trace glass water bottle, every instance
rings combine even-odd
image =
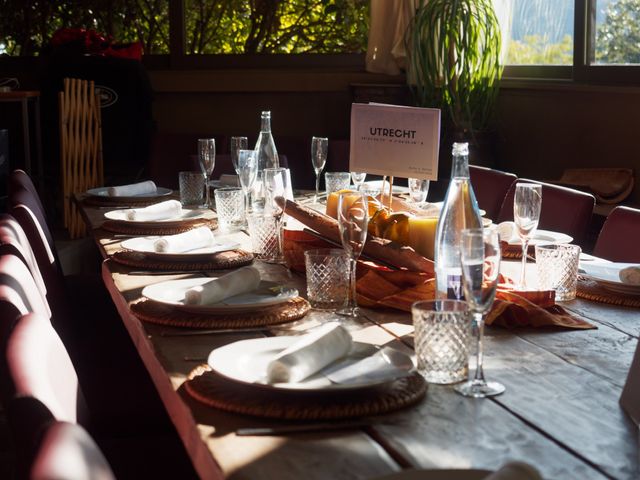
[[[261,172],[266,168],[279,168],[279,162],[278,155],[273,137],[271,131],[271,116],[270,111],[263,111],[261,114],[261,127],[259,136],[254,149],[256,155],[259,175],[261,178]]]
[[[468,160],[469,151],[468,143],[454,143],[452,151],[452,166],[450,183],[447,190],[438,222],[436,233],[434,256],[436,279],[436,299],[459,299],[463,298],[462,281],[462,273],[459,246],[461,239],[461,230],[482,227],[482,220],[474,193],[470,182]]]

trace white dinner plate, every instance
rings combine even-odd
[[[191,288],[205,284],[214,278],[208,277],[195,277],[163,282],[147,286],[143,289],[142,294],[149,299],[161,303],[170,305],[182,310],[195,313],[220,314],[248,312],[285,302],[298,296],[298,292],[295,288],[285,287],[273,282],[263,280],[256,290],[231,297],[214,304],[184,304],[184,293]]]
[[[370,190],[374,190],[381,191],[383,184],[382,180],[376,180],[372,181],[367,181],[363,183],[363,187],[365,191]],[[393,185],[393,193],[400,194],[409,193],[409,188],[404,186],[397,185]],[[388,190],[389,186],[388,181],[385,185],[385,194]]]
[[[443,207],[444,203],[445,202],[441,201],[439,202],[430,202],[427,204],[430,209],[433,209],[437,211],[437,214],[439,214]],[[479,214],[483,217],[486,215],[486,211],[482,209],[478,209]]]
[[[111,200],[124,202],[128,200],[138,200],[146,198],[152,199],[153,198],[157,198],[167,196],[172,194],[173,190],[167,188],[161,187],[157,187],[155,192],[151,192],[138,195],[130,196],[115,196],[113,197],[108,195],[108,187],[100,187],[87,190],[87,195],[98,197],[111,199]]]
[[[573,239],[572,237],[563,233],[544,230],[536,230],[534,234],[530,239],[529,246],[542,245],[563,244],[570,243]],[[521,244],[520,239],[511,239],[508,245],[520,246]]]
[[[233,250],[239,248],[240,244],[236,242],[216,243],[210,246],[179,253],[167,252],[156,252],[154,249],[154,243],[161,236],[150,236],[146,237],[140,237],[128,239],[121,243],[123,248],[137,252],[144,253],[150,258],[158,258],[163,260],[186,261],[196,261],[201,258],[206,258],[213,254],[225,251]]]
[[[594,281],[599,285],[606,289],[615,293],[619,293],[625,295],[640,295],[640,285],[633,285],[624,283],[620,281],[619,273],[623,269],[638,264],[634,263],[593,262],[580,262],[581,275]]]
[[[135,220],[127,220],[126,213],[127,209],[119,209],[113,210],[104,213],[104,217],[110,220],[124,222],[141,226],[156,226],[161,225],[164,227],[168,227],[173,224],[179,224],[187,220],[195,220],[205,217],[205,213],[210,210],[204,209],[182,209],[181,214],[176,216],[165,219],[152,221],[147,220],[143,221]]]
[[[213,350],[208,357],[208,363],[215,372],[233,381],[265,389],[281,391],[310,392],[323,392],[365,389],[382,385],[412,373],[414,366],[412,358],[401,351],[393,349],[393,354],[386,357],[390,367],[387,374],[373,377],[365,375],[356,376],[343,383],[333,383],[323,372],[329,375],[337,369],[378,354],[381,350],[370,344],[354,342],[352,350],[348,356],[335,362],[320,372],[300,382],[270,384],[266,383],[266,372],[268,363],[279,353],[301,339],[301,336],[277,336],[238,341]]]

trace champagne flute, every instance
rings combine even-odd
[[[237,153],[237,160],[236,169],[245,200],[245,213],[249,213],[249,194],[257,178],[257,162],[254,150],[240,149]]]
[[[312,162],[316,177],[316,189],[314,199],[314,203],[318,202],[319,190],[320,175],[325,166],[328,152],[328,139],[323,137],[312,137],[311,148],[311,152]]]
[[[367,173],[363,172],[351,172],[351,177],[357,191],[360,191],[363,184],[366,178]]]
[[[272,215],[276,220],[278,251],[277,256],[271,261],[274,263],[284,263],[283,238],[283,231],[284,209],[277,204],[275,200],[278,197],[286,198],[287,191],[290,189],[289,180],[286,168],[278,167],[276,168],[266,168],[263,172],[263,180],[265,192],[265,204],[264,211],[265,215]]]
[[[344,192],[339,195],[337,208],[339,229],[342,246],[350,257],[350,285],[347,305],[337,313],[344,315],[354,317],[358,315],[358,310],[356,296],[356,269],[357,261],[364,247],[367,235],[368,217],[368,204],[367,195],[361,192]]]
[[[530,238],[534,233],[537,228],[540,216],[542,197],[542,188],[540,184],[518,183],[516,185],[514,201],[514,220],[518,234],[522,243],[522,254],[521,273],[518,287],[521,291],[526,289],[526,281],[525,276],[528,248]]]
[[[208,184],[215,165],[215,139],[210,138],[208,139],[198,139],[198,158],[200,166],[204,176],[205,186],[205,208],[210,208],[210,193]]]
[[[494,301],[498,279],[501,255],[499,239],[497,228],[491,228],[462,230],[461,235],[460,253],[462,268],[462,275],[464,295],[477,327],[477,364],[474,378],[456,386],[455,390],[463,395],[478,398],[497,395],[505,391],[505,387],[497,382],[487,382],[484,377],[483,366],[483,355],[484,317],[491,308]]]
[[[235,170],[238,175],[238,154],[239,150],[248,150],[248,141],[247,137],[241,136],[233,136],[230,140],[230,154],[232,163]]]
[[[420,179],[416,178],[408,178],[408,186],[409,188],[411,201],[419,207],[424,206],[428,193],[430,184],[429,180]]]

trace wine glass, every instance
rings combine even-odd
[[[360,191],[363,184],[366,178],[367,173],[363,172],[351,172],[351,177],[357,191]]]
[[[487,382],[484,377],[483,366],[483,351],[484,317],[491,308],[494,300],[498,279],[501,255],[499,239],[497,228],[462,230],[461,235],[460,254],[461,260],[464,295],[477,327],[477,364],[474,378],[456,386],[455,390],[463,395],[477,398],[496,395],[504,392],[505,387],[497,382]]]
[[[238,154],[239,150],[248,150],[248,141],[247,137],[241,136],[235,136],[230,138],[230,154],[232,163],[235,170],[238,175]]]
[[[241,187],[243,191],[245,200],[245,213],[248,213],[249,209],[249,194],[257,178],[257,162],[254,150],[242,149],[237,151],[237,162],[235,167],[237,172]]]
[[[316,189],[314,199],[314,203],[318,202],[319,189],[320,175],[325,166],[328,152],[328,139],[323,137],[312,137],[311,148],[311,154],[312,162],[316,177]]]
[[[263,172],[263,181],[265,193],[265,204],[264,211],[265,215],[271,215],[276,219],[276,223],[278,246],[278,253],[276,257],[273,261],[277,263],[284,263],[283,240],[283,232],[284,208],[279,206],[275,200],[278,197],[286,198],[287,191],[290,190],[289,179],[286,168],[279,167],[277,168],[266,168]]]
[[[367,235],[368,217],[368,204],[367,195],[362,192],[344,192],[339,195],[337,208],[339,229],[342,246],[350,257],[350,287],[347,305],[337,313],[344,315],[354,317],[358,315],[358,310],[356,296],[356,269],[357,261],[364,247]]]
[[[521,291],[526,289],[525,272],[526,268],[528,247],[530,238],[534,233],[537,228],[540,216],[542,197],[542,188],[540,184],[518,183],[516,185],[514,201],[514,220],[516,228],[522,244],[522,262],[520,279],[518,287]]]
[[[208,182],[213,171],[215,163],[215,139],[210,138],[208,139],[198,139],[198,158],[200,166],[204,176],[205,186],[205,208],[210,208],[210,194]]]
[[[408,184],[411,201],[419,207],[424,206],[428,193],[430,184],[429,180],[420,179],[416,178],[408,178]]]

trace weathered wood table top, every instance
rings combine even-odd
[[[103,279],[201,478],[268,479],[337,479],[370,478],[409,468],[470,468],[495,470],[508,461],[521,460],[536,466],[546,479],[640,479],[638,430],[617,404],[640,333],[640,310],[580,300],[562,303],[567,309],[599,326],[596,330],[576,331],[525,328],[509,330],[497,327],[486,328],[485,369],[486,378],[500,380],[506,387],[506,393],[489,399],[472,399],[459,396],[451,386],[430,385],[425,399],[414,407],[370,419],[370,426],[351,430],[258,437],[237,437],[235,429],[248,426],[272,426],[286,423],[221,412],[198,403],[185,392],[183,384],[189,372],[215,347],[261,334],[200,335],[187,337],[162,336],[177,329],[142,323],[130,312],[129,303],[140,298],[143,286],[185,276],[131,274],[132,270],[109,259],[126,237],[109,233],[99,228],[106,208],[83,207],[83,213],[106,260],[103,265]],[[347,324],[358,341],[412,348],[411,316],[401,312],[364,310],[362,317]],[[280,266],[254,262],[265,278],[284,282],[305,292],[304,279]],[[331,314],[314,312],[291,326],[292,331],[302,330],[331,318]],[[248,238],[241,232],[232,236],[247,245]],[[503,262],[506,270],[517,268],[517,262]],[[273,330],[274,336],[291,333]]]

